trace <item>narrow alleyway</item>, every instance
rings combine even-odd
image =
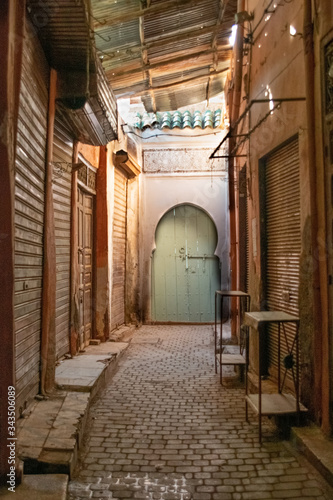
[[[212,326],[144,326],[137,332],[111,381],[91,408],[89,428],[78,469],[69,486],[69,500],[98,499],[217,500],[249,500],[288,499],[328,500],[333,498],[332,490],[315,470],[286,443],[280,440],[272,421],[265,421],[262,446],[258,442],[257,421],[250,413],[250,424],[245,423],[244,388],[236,383],[221,388],[218,375],[214,374],[213,335]]]

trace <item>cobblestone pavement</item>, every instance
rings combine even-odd
[[[89,429],[77,472],[70,484],[68,500],[99,499],[206,500],[254,500],[283,499],[328,500],[333,498],[332,490],[317,472],[286,443],[280,440],[272,421],[264,420],[262,445],[258,443],[257,419],[250,414],[250,423],[245,423],[244,388],[236,383],[228,383],[225,388],[220,386],[218,376],[214,373],[213,335],[212,326],[144,326],[137,332],[110,383],[91,408]]]

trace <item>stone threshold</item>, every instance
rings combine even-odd
[[[127,335],[127,342],[117,342],[109,341],[96,345],[89,345],[83,352],[72,358],[61,360],[56,368],[56,390],[46,398],[36,401],[26,417],[17,421],[18,457],[23,461],[23,474],[65,474],[71,477],[77,462],[78,452],[81,446],[88,413],[89,406],[99,390],[103,388],[115,369],[119,358],[125,351],[128,346],[133,328],[127,327],[125,331]]]
[[[310,422],[306,413],[301,412],[300,425],[296,427],[293,424],[286,433],[286,438],[290,440],[291,445],[304,455],[307,459],[318,471],[331,486],[333,486],[333,439],[324,435],[319,427]],[[268,379],[262,381],[263,387],[263,392],[272,393],[276,392],[276,384]],[[258,379],[257,375],[251,373],[249,377],[249,383],[252,390],[257,388]],[[288,418],[288,424],[292,422],[292,418]],[[279,423],[283,425],[283,420]]]
[[[291,442],[294,447],[305,456],[308,460],[321,474],[330,485],[333,486],[333,440],[323,434],[320,428],[314,425],[303,427],[293,427],[291,431]]]
[[[16,491],[8,491],[6,488],[0,489],[0,497],[4,500],[11,498],[17,500],[66,500],[67,496],[68,479],[68,475],[56,474],[47,474],[43,475],[29,475],[24,477],[22,483],[14,489]]]

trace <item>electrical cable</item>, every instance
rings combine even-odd
[[[183,137],[181,138],[188,137],[205,137],[211,135],[217,135],[223,132],[223,129],[219,131],[205,134],[198,134],[189,136],[164,133],[157,134],[146,137],[141,136],[143,135],[138,134],[133,131],[124,131],[125,134],[131,134],[143,140],[145,140],[153,138],[169,136],[172,137]]]

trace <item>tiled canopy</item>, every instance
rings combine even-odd
[[[222,113],[221,108],[215,111],[207,110],[205,112],[195,111],[192,114],[190,111],[180,112],[181,111],[158,113],[142,113],[144,114],[137,113],[133,123],[134,127],[143,130],[150,128],[165,129],[163,128],[173,129],[178,128],[182,129],[189,128],[193,129],[196,128],[204,129],[208,127],[212,128],[216,128],[220,126],[222,121]]]

